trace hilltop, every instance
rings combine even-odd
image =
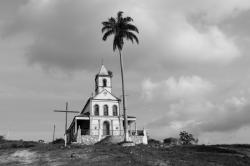
[[[70,165],[72,166],[89,165],[93,166],[98,165],[108,166],[113,165],[121,166],[126,165],[161,166],[177,166],[181,165],[186,166],[216,165],[225,166],[250,166],[250,145],[211,145],[207,146],[203,145],[177,146],[168,146],[163,144],[157,143],[146,145],[139,145],[132,147],[123,147],[119,145],[112,145],[102,144],[90,146],[74,146],[72,145],[66,148],[61,144],[47,144],[34,142],[16,141],[7,141],[4,143],[0,143],[0,165],[28,165],[32,166],[41,165]]]

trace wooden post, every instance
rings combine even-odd
[[[68,106],[68,102],[66,102],[66,106],[65,119],[65,148],[67,145],[67,116]]]
[[[66,110],[54,110],[54,112],[65,112],[65,148],[67,145],[67,113],[79,113],[79,111],[68,111],[68,102],[66,102]]]
[[[137,132],[136,120],[135,123],[135,133],[136,137],[138,135]]]
[[[75,117],[75,134],[76,134],[78,130],[77,125],[77,119]]]
[[[53,130],[53,138],[52,142],[54,142],[55,138],[55,125],[54,123]]]

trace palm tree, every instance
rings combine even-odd
[[[132,42],[133,44],[134,40],[135,40],[138,45],[139,41],[137,37],[133,32],[139,33],[139,32],[136,26],[130,23],[134,20],[130,17],[124,17],[122,16],[123,12],[119,11],[117,14],[117,18],[112,18],[114,17],[109,18],[108,21],[106,21],[102,22],[103,27],[102,28],[102,33],[104,33],[103,38],[101,38],[105,41],[109,36],[114,35],[113,42],[113,50],[114,52],[117,48],[118,49],[120,61],[121,74],[122,88],[123,109],[124,117],[124,137],[125,135],[124,140],[126,143],[128,140],[128,127],[126,108],[125,102],[125,98],[123,70],[123,65],[122,56],[121,52],[124,44],[124,39],[126,39]]]

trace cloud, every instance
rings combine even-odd
[[[153,82],[149,79],[144,80],[142,84],[143,97],[149,100],[151,100],[154,98],[162,98],[170,100],[186,98],[186,99],[190,98],[194,99],[198,97],[200,98],[201,97],[211,91],[214,87],[214,85],[208,81],[204,80],[201,77],[197,76],[182,76],[178,79],[171,77],[164,81],[157,82]]]
[[[205,131],[209,132],[213,131],[222,132],[237,130],[244,126],[246,126],[250,124],[248,118],[246,118],[250,116],[250,112],[248,111],[250,107],[249,101],[243,97],[233,97],[230,99],[226,99],[226,100],[223,104],[215,106],[214,110],[211,110],[215,116],[214,117],[210,117],[206,119],[204,117],[204,120],[200,125],[201,130],[205,132]]]
[[[112,56],[111,39],[105,44],[101,39],[101,22],[111,16],[115,15],[117,11],[122,10],[126,12],[124,14],[133,17],[140,31],[139,38],[141,44],[137,47],[131,47],[130,44],[125,46],[124,53],[127,57],[127,62],[128,68],[140,69],[145,70],[147,63],[154,62],[153,66],[157,66],[160,62],[170,63],[174,66],[181,63],[183,65],[190,63],[213,63],[226,64],[241,56],[241,52],[232,38],[228,36],[215,24],[211,25],[210,20],[220,20],[225,17],[229,17],[236,7],[240,11],[245,11],[248,7],[247,2],[243,1],[239,3],[233,0],[226,3],[231,4],[225,7],[224,2],[211,1],[201,2],[194,0],[190,2],[180,1],[160,1],[156,3],[152,1],[148,1],[147,3],[130,1],[125,3],[111,0],[107,2],[93,1],[90,2],[77,0],[73,2],[68,0],[64,1],[45,1],[30,0],[20,6],[13,16],[11,20],[4,20],[4,28],[2,35],[6,37],[17,37],[16,34],[24,34],[33,39],[33,43],[29,47],[25,47],[27,60],[31,64],[37,64],[41,66],[46,70],[53,69],[60,69],[65,71],[92,70],[100,63],[100,59],[104,58],[106,62],[118,66],[117,60]],[[202,31],[195,25],[202,24]],[[206,17],[198,17],[204,12]],[[140,63],[142,57],[145,63]],[[192,21],[189,20],[192,16]]]
[[[215,26],[209,26],[205,32],[200,32],[189,24],[183,25],[186,28],[179,29],[177,28],[175,34],[170,37],[172,38],[167,38],[167,48],[168,46],[171,53],[171,55],[177,57],[180,61],[187,62],[209,62],[222,64],[226,64],[230,62],[236,58],[240,56],[240,51],[233,41],[232,39],[227,38],[225,34]]]
[[[220,21],[229,17],[235,16],[235,15],[245,11],[249,9],[250,7],[250,2],[247,0],[219,0],[221,1],[213,0],[206,1],[192,0],[188,1],[182,0],[176,0],[174,1],[169,1],[161,2],[170,6],[170,10],[177,11],[182,13],[191,14],[201,14],[203,19],[208,22],[212,23],[216,23]]]
[[[3,33],[2,33],[4,37],[14,37],[18,34],[24,34],[31,37],[33,39],[33,43],[27,48],[26,56],[30,64],[40,64],[45,70],[58,68],[67,71],[73,71],[85,69],[92,70],[96,64],[100,64],[100,59],[105,56],[107,60],[113,58],[108,54],[113,54],[110,47],[110,52],[107,54],[108,46],[106,50],[105,43],[101,41],[101,21],[107,18],[108,16],[103,16],[101,10],[91,10],[94,8],[99,8],[100,3],[93,2],[87,3],[84,1],[73,1],[75,2],[67,1],[37,1],[31,0],[27,4],[20,7],[18,12],[14,19],[6,23]],[[107,5],[103,4],[103,8]]]
[[[247,52],[249,43],[243,41],[242,38],[248,40],[246,20],[250,4],[250,0],[208,0],[204,1],[196,0],[161,0],[155,1],[151,0],[125,1],[110,0],[106,1],[58,0],[25,0],[19,1],[9,0],[0,2],[1,64],[1,76],[2,80],[0,97],[12,103],[22,98],[27,100],[26,106],[32,111],[36,109],[31,108],[30,98],[39,100],[47,99],[54,104],[53,99],[63,100],[63,98],[77,99],[81,96],[87,97],[93,89],[92,78],[99,68],[102,57],[106,67],[113,71],[115,75],[113,82],[114,93],[120,95],[120,78],[116,72],[120,74],[118,56],[112,51],[112,38],[105,42],[101,41],[101,22],[116,14],[120,10],[124,11],[124,15],[133,17],[134,21],[140,32],[138,35],[140,42],[139,46],[126,43],[123,51],[125,72],[126,90],[128,97],[128,111],[138,117],[138,125],[147,123],[151,134],[159,138],[165,135],[174,136],[180,129],[186,129],[200,134],[234,132],[249,124],[247,121],[249,104],[249,96],[239,92],[247,90],[249,83],[248,70],[249,62],[249,56],[244,56]],[[4,103],[6,109],[11,112],[20,108],[13,108],[11,104]],[[233,18],[242,18],[241,24],[234,21],[225,22]],[[68,72],[73,73],[71,78],[63,75]],[[33,103],[34,107],[38,105],[38,110],[43,111],[39,104]],[[239,35],[243,26],[246,30],[243,34]],[[231,31],[233,25],[241,28]],[[245,18],[240,14],[246,11]],[[42,70],[51,71],[49,75]],[[44,107],[49,101],[43,104]]]
[[[228,64],[241,56],[242,56],[241,50],[234,39],[235,36],[231,36],[223,32],[218,25],[218,23],[235,14],[235,8],[237,8],[237,12],[240,13],[250,8],[250,4],[246,1],[239,3],[233,0],[229,2],[229,5],[223,5],[226,1],[206,1],[202,2],[195,0],[186,2],[184,1],[160,1],[160,3],[150,5],[154,6],[146,8],[144,12],[148,9],[152,13],[145,18],[149,18],[151,30],[146,29],[143,33],[146,37],[142,39],[146,44],[145,49],[150,50],[144,54],[150,54],[152,57],[151,61],[156,61],[154,57],[158,57],[158,63],[162,63],[166,66],[173,66],[173,64],[180,64],[184,66],[188,64],[217,64],[215,65]],[[157,12],[152,12],[152,8],[157,8]],[[149,36],[153,34],[155,36]]]
[[[233,97],[225,100],[221,103],[217,102],[212,102],[205,100],[197,102],[193,101],[192,102],[183,100],[173,103],[163,112],[160,114],[164,115],[150,122],[147,126],[153,133],[163,133],[161,134],[157,134],[159,138],[163,138],[167,134],[171,133],[177,135],[180,130],[186,130],[193,133],[198,136],[198,135],[202,135],[205,133],[210,133],[217,132],[222,133],[233,132],[238,130],[250,124],[249,120],[250,112],[248,111],[250,107],[249,100],[243,97]],[[163,129],[166,132],[162,132]]]

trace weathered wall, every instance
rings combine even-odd
[[[146,141],[147,137],[148,136],[130,136],[131,140],[132,141],[136,144],[147,144],[147,139]]]
[[[99,142],[99,140],[105,139],[105,137],[101,138],[98,137],[100,136],[88,135],[83,135],[77,139],[77,143],[87,145],[92,145],[98,142]],[[136,144],[147,144],[147,140],[145,140],[146,136],[130,136],[131,141],[132,141]],[[124,137],[122,136],[111,136],[110,135],[109,140],[113,140],[110,142],[114,143],[117,143],[122,142]]]
[[[130,141],[134,142],[136,144],[147,144],[147,141],[145,141],[145,137],[147,136],[130,136],[129,139],[130,137]],[[116,143],[123,142],[124,140],[124,136],[110,136],[109,139],[110,141],[111,139],[112,143]]]
[[[77,142],[78,143],[86,145],[92,145],[98,142],[99,141],[99,137],[98,136],[88,135],[82,135],[81,138],[78,139]]]

